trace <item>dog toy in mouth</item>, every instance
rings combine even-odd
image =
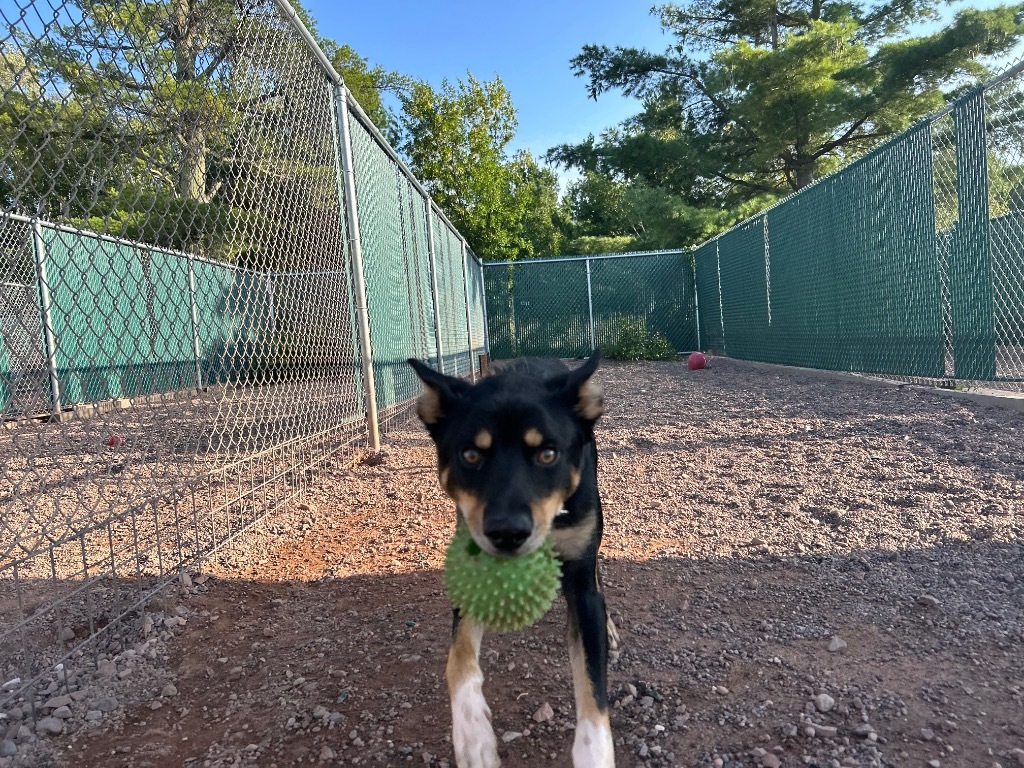
[[[484,626],[494,631],[505,632],[517,630],[533,624],[551,608],[559,587],[562,567],[549,540],[531,554],[518,557],[494,556],[482,550],[464,526],[459,526],[447,550],[445,565],[445,583],[452,605]]]

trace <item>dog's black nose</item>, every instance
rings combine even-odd
[[[533,530],[532,518],[520,518],[518,519],[507,519],[496,521],[491,523],[485,522],[484,533],[493,544],[500,550],[506,552],[513,552],[528,539]]]

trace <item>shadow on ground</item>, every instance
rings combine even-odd
[[[1024,560],[1020,543],[961,542],[908,552],[868,551],[849,556],[749,557],[604,561],[607,596],[625,644],[610,671],[618,765],[647,765],[745,765],[772,764],[770,753],[784,766],[895,765],[989,766],[1024,745]],[[450,616],[438,570],[402,574],[363,575],[306,582],[217,581],[188,601],[193,617],[175,644],[168,664],[176,676],[177,696],[153,696],[129,709],[120,728],[80,736],[73,748],[75,766],[439,764],[451,759],[448,710],[443,673]],[[524,632],[485,638],[483,664],[497,733],[505,766],[569,765],[573,718],[571,684],[563,638],[564,612],[559,603],[541,622]],[[547,701],[555,718],[538,724],[531,716]],[[847,644],[841,651],[828,650],[833,636]]]

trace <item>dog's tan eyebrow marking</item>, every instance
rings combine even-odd
[[[477,448],[481,450],[486,450],[491,447],[493,440],[491,433],[485,429],[481,429],[476,435],[474,439],[474,443]]]
[[[525,431],[523,439],[527,446],[536,448],[542,444],[544,440],[542,433],[536,427],[530,427]]]

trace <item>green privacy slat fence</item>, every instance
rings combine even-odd
[[[593,348],[608,347],[625,334],[640,329],[666,338],[679,352],[697,349],[696,299],[692,255],[682,250],[639,254],[578,257],[510,263],[485,264],[487,311],[492,356],[498,359],[522,355],[574,357],[589,354]]]
[[[596,346],[603,349],[614,343],[626,328],[640,327],[666,338],[678,352],[697,349],[695,290],[691,255],[683,253],[666,253],[634,258],[590,259],[591,287]]]
[[[668,337],[679,352],[696,346],[732,357],[810,367],[877,373],[909,378],[1024,382],[1024,64],[1020,64],[841,170],[683,255],[589,260],[591,309],[586,303],[587,260],[549,259],[485,267],[492,351],[495,358],[524,354],[572,356],[609,343],[621,318],[642,318],[646,328]],[[593,316],[595,331],[591,342],[588,325]],[[675,259],[680,268],[664,267]]]

